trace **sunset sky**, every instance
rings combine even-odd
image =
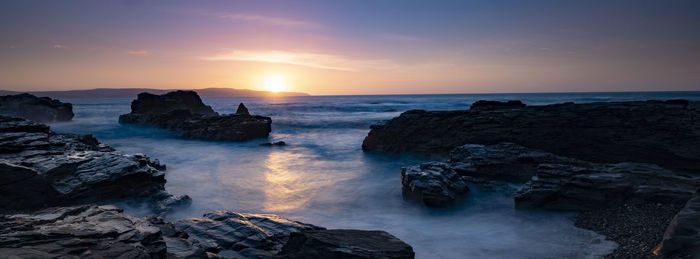
[[[50,90],[135,87],[164,88],[188,88],[225,87],[264,90],[268,81],[283,82],[286,91],[299,91],[314,94],[375,94],[621,91],[700,90],[700,1],[315,1],[4,1],[0,2],[0,90]]]

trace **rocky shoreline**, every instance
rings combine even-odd
[[[0,216],[0,257],[37,258],[315,258],[385,258],[410,259],[415,257],[412,247],[388,233],[379,231],[329,229],[286,219],[270,214],[249,214],[226,211],[216,211],[197,217],[168,222],[158,216],[181,207],[188,206],[191,200],[188,196],[174,196],[165,190],[165,165],[142,154],[122,154],[103,144],[91,135],[63,134],[52,132],[48,126],[18,118],[0,116]],[[122,210],[109,204],[115,201],[146,201],[155,216],[140,218],[124,214]]]
[[[700,183],[699,173],[700,157],[700,113],[698,104],[682,100],[576,104],[571,103],[541,106],[528,106],[518,101],[502,102],[478,101],[469,110],[443,112],[409,111],[381,125],[373,125],[363,144],[363,150],[396,153],[428,153],[449,154],[447,160],[406,167],[401,170],[401,179],[405,198],[416,200],[429,207],[446,207],[454,204],[469,192],[464,183],[490,185],[505,182],[523,184],[514,194],[516,208],[579,211],[575,225],[604,235],[621,245],[606,258],[690,258],[700,256],[700,235],[697,235],[700,224],[700,215],[694,194]]]

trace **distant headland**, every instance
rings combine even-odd
[[[6,95],[22,93],[28,93],[42,97],[48,97],[60,99],[67,98],[132,98],[143,92],[147,92],[158,95],[164,94],[176,90],[184,90],[182,89],[162,89],[140,88],[96,88],[98,89],[76,90],[50,91],[14,91],[0,90],[0,95]],[[212,97],[258,97],[281,96],[309,96],[309,94],[298,92],[277,92],[261,91],[245,89],[223,88],[204,88],[202,89],[190,89],[196,91],[200,96],[205,98]]]

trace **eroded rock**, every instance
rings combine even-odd
[[[380,125],[373,125],[370,132],[363,142],[363,150],[396,153],[408,152],[430,154],[446,154],[456,147],[468,144],[496,144],[502,142],[510,142],[562,156],[601,163],[635,162],[656,164],[672,170],[689,174],[700,172],[700,144],[700,114],[697,103],[680,100],[667,101],[647,101],[574,104],[570,103],[541,106],[523,106],[518,103],[507,103],[477,102],[472,110],[431,112],[419,110],[408,111]]]
[[[313,230],[291,233],[289,240],[282,250],[280,254],[283,258],[305,259],[320,258],[326,258],[330,259],[339,258],[375,258],[398,259],[411,259],[415,257],[412,247],[395,237],[386,232],[382,231],[350,230],[336,229],[334,230]]]
[[[401,168],[401,174],[402,192],[405,199],[410,199],[417,200],[430,207],[446,207],[454,204],[465,194],[469,191],[467,184],[462,179],[448,164],[439,162],[429,162],[416,166],[412,166]]]
[[[45,97],[39,97],[29,94],[21,94],[0,96],[0,115],[15,117],[20,117],[29,120],[42,123],[50,123],[55,122],[70,121],[74,116],[71,103],[64,103],[58,100]]]
[[[155,126],[173,131],[183,137],[213,140],[238,141],[256,138],[263,138],[268,136],[271,130],[271,118],[262,116],[250,115],[243,104],[239,105],[237,114],[220,115],[204,104],[195,91],[175,91],[162,95],[155,95],[147,93],[141,93],[132,103],[131,113],[119,116],[119,122],[123,124],[137,124]]]
[[[130,198],[143,198],[151,200],[154,211],[158,213],[168,210],[172,205],[189,203],[189,196],[174,196],[164,191],[165,180],[163,171],[165,166],[143,154],[122,154],[107,146],[99,143],[92,135],[58,134],[51,132],[47,126],[20,119],[0,116],[0,200],[0,208],[5,211],[12,210],[32,210],[54,206],[94,203],[101,203],[112,200]]]

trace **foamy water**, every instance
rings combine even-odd
[[[65,100],[73,103],[76,116],[73,122],[51,125],[56,132],[93,133],[100,141],[126,153],[144,153],[167,164],[167,190],[175,194],[187,194],[193,198],[192,206],[167,216],[171,219],[198,216],[213,210],[231,210],[240,212],[273,213],[296,220],[331,228],[378,229],[385,230],[413,246],[418,258],[596,258],[612,251],[616,245],[593,232],[574,228],[571,213],[514,210],[511,188],[484,190],[473,187],[466,200],[454,209],[429,209],[402,199],[399,168],[429,160],[425,157],[362,153],[361,142],[369,130],[369,125],[394,117],[409,109],[444,110],[467,109],[470,104],[479,99],[500,100],[520,99],[529,104],[545,104],[569,101],[580,102],[659,99],[700,99],[700,92],[688,93],[622,93],[554,94],[466,95],[299,97],[277,98],[211,98],[203,100],[220,113],[234,113],[239,102],[245,102],[251,113],[273,117],[273,131],[270,138],[237,143],[179,139],[166,131],[150,128],[118,125],[117,116],[129,112],[130,99],[87,99]],[[264,147],[260,143],[281,140],[288,143],[286,147]],[[127,213],[142,216],[145,210],[126,206]]]

